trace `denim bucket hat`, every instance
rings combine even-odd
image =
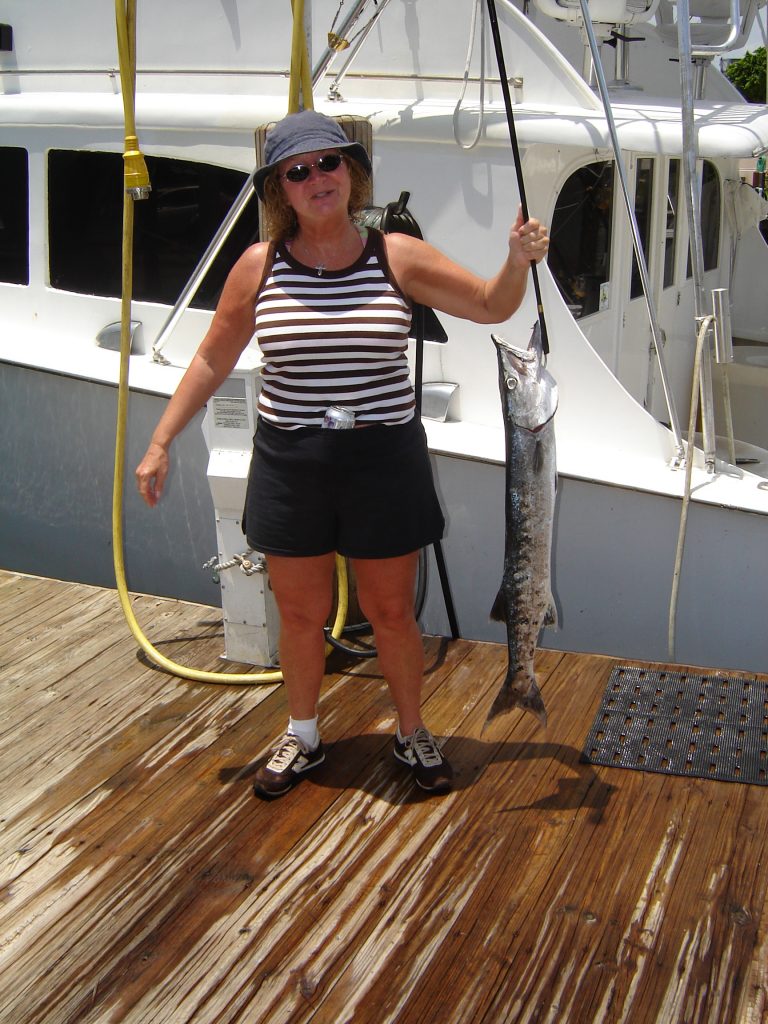
[[[265,164],[254,174],[254,186],[260,199],[264,200],[264,187],[266,179],[278,164],[289,157],[318,150],[341,149],[360,164],[370,177],[372,170],[369,155],[362,144],[350,142],[345,133],[335,120],[314,110],[305,110],[287,115],[267,132],[264,153]]]

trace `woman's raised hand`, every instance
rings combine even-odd
[[[533,262],[539,263],[546,255],[549,245],[549,238],[547,229],[537,218],[531,218],[524,222],[521,206],[519,207],[516,222],[510,231],[509,240],[510,257],[516,267],[523,267]]]

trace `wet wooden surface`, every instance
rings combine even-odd
[[[235,687],[188,683],[154,669],[139,657],[112,592],[0,572],[0,763],[1,789],[0,1018],[3,1024],[291,1022],[385,1024],[589,1022],[750,1024],[767,1020],[768,790],[759,787],[581,764],[581,750],[615,661],[602,657],[542,651],[537,663],[550,720],[546,733],[530,718],[513,712],[482,731],[485,712],[505,673],[506,649],[497,645],[427,638],[426,717],[458,771],[456,788],[447,798],[421,795],[391,756],[392,713],[377,663],[333,655],[321,705],[327,762],[288,796],[270,804],[252,796],[252,766],[286,724],[282,686]],[[141,597],[135,607],[146,631],[167,657],[213,669],[224,646],[220,613],[211,608]]]

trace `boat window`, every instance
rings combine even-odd
[[[174,304],[247,178],[244,172],[194,162],[146,156],[152,188],[149,199],[134,203],[134,275],[133,296],[135,300]],[[123,187],[122,154],[75,151],[51,151],[49,155],[49,238],[50,282],[53,287],[86,294],[120,296]],[[258,238],[257,201],[254,195],[202,283],[190,305],[205,309],[214,309],[229,269],[246,247]]]
[[[29,216],[28,155],[26,149],[14,147],[0,147],[0,281],[15,284],[29,285]]]
[[[573,315],[578,318],[599,310],[601,287],[610,277],[610,257],[613,198],[613,164],[606,160],[583,166],[570,176],[559,193],[552,218],[548,264]]]
[[[704,161],[702,175],[701,208],[702,235],[704,266],[705,271],[715,269],[718,264],[719,245],[720,241],[721,197],[719,176],[715,167],[710,161]]]
[[[637,161],[634,209],[643,252],[647,262],[648,258],[653,198],[653,184],[654,162],[653,158],[639,158]],[[637,259],[633,251],[632,273],[630,288],[630,298],[634,299],[643,294],[642,280]]]
[[[714,269],[718,266],[719,247],[720,243],[721,199],[720,179],[715,167],[710,161],[704,161],[702,168],[700,203],[701,231],[703,256],[703,268],[705,272]],[[686,275],[689,279],[692,275],[692,263],[689,247]]]
[[[673,285],[674,279],[678,232],[678,216],[681,164],[679,159],[671,159],[669,163],[667,189],[663,283],[664,288]]]

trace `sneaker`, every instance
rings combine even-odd
[[[308,749],[300,739],[290,734],[286,734],[273,750],[267,762],[257,770],[253,787],[256,795],[267,797],[277,797],[286,793],[301,780],[303,773],[321,764],[325,757],[322,742],[313,750]]]
[[[395,736],[394,754],[395,758],[411,767],[417,784],[423,789],[432,792],[448,792],[452,787],[453,773],[450,765],[442,754],[437,739],[423,726],[416,729],[413,735],[400,740],[399,734]]]

